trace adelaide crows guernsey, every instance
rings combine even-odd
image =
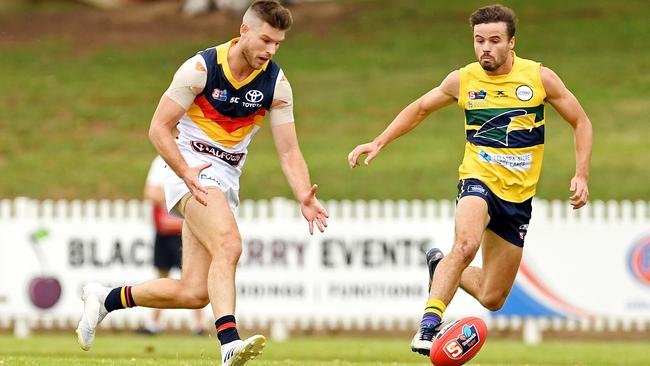
[[[506,75],[489,76],[477,62],[460,69],[460,86],[458,103],[465,113],[466,144],[464,158],[459,170],[460,179],[476,178],[482,181],[501,199],[512,202],[522,202],[534,196],[541,170],[544,147],[545,100],[546,94],[542,84],[540,72],[542,64],[517,57],[513,52],[514,61],[512,70]]]
[[[274,95],[274,89],[282,71],[276,63],[270,60],[260,69],[255,71],[243,81],[239,82],[232,76],[227,59],[229,48],[238,41],[236,39],[215,47],[207,49],[198,54],[204,59],[207,72],[207,81],[202,93],[197,96],[179,122],[178,128],[180,132],[177,143],[181,152],[191,152],[205,161],[222,166],[225,170],[233,172],[237,179],[245,160],[248,145],[261,126],[266,113],[271,107]]]

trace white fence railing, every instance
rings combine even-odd
[[[282,197],[269,200],[244,201],[238,212],[238,220],[245,246],[238,272],[238,322],[245,327],[267,327],[278,332],[294,329],[411,329],[416,325],[426,298],[427,272],[423,254],[429,247],[437,246],[448,252],[453,240],[454,203],[448,201],[326,201],[325,205],[331,215],[327,233],[310,236],[296,204]],[[500,312],[490,313],[461,291],[447,309],[450,318],[468,315],[482,316],[493,329],[554,330],[650,330],[650,204],[644,201],[594,202],[575,212],[566,202],[536,200],[520,273],[507,303]],[[151,251],[153,234],[150,203],[138,201],[40,201],[19,198],[0,202],[0,328],[69,327],[77,322],[81,309],[80,290],[85,282],[96,280],[111,285],[136,284],[152,278]],[[103,327],[138,327],[148,316],[147,308],[111,313]],[[186,311],[163,312],[164,323],[172,328],[185,327],[190,321]],[[480,266],[480,253],[475,260]]]

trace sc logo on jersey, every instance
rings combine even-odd
[[[258,103],[262,101],[264,97],[263,93],[258,90],[249,90],[245,95],[246,100],[251,103]]]

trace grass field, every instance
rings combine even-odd
[[[80,365],[95,365],[114,366],[125,365],[188,366],[217,365],[217,343],[215,339],[174,336],[144,337],[129,335],[99,335],[93,349],[88,352],[80,351],[73,334],[66,336],[39,336],[25,340],[18,340],[10,336],[0,336],[0,366],[43,365],[59,366]],[[264,366],[383,366],[430,365],[427,359],[410,352],[407,340],[374,338],[369,339],[353,338],[300,338],[281,343],[270,342],[261,357],[249,365]],[[482,366],[520,366],[581,365],[588,366],[604,365],[647,366],[650,362],[647,343],[625,342],[546,342],[539,346],[526,346],[518,342],[488,340],[481,352],[467,365]]]
[[[453,105],[429,118],[417,130],[386,148],[370,169],[350,171],[345,162],[349,149],[377,135],[406,104],[436,85],[449,71],[474,61],[467,16],[485,1],[376,0],[339,2],[338,13],[323,21],[316,9],[290,31],[276,58],[292,82],[295,98],[295,111],[302,149],[311,168],[312,180],[321,185],[320,197],[330,199],[453,198],[463,142],[462,112]],[[140,198],[147,167],[155,152],[145,136],[154,107],[178,65],[197,50],[225,41],[237,31],[237,25],[216,23],[209,37],[203,32],[182,41],[140,39],[145,30],[127,22],[134,29],[127,42],[111,41],[111,34],[102,32],[103,23],[87,25],[86,31],[98,36],[80,41],[76,35],[45,32],[28,41],[1,43],[0,124],[0,187],[1,197],[27,196],[37,198]],[[648,162],[650,73],[650,48],[646,47],[649,27],[650,2],[642,0],[617,1],[591,0],[534,2],[515,0],[506,2],[519,14],[516,50],[520,56],[537,60],[554,69],[582,102],[592,120],[595,134],[591,187],[592,199],[647,199],[650,195]],[[572,130],[548,107],[545,166],[537,193],[541,199],[566,199],[574,166]],[[243,199],[291,195],[279,168],[268,127],[263,129],[251,145],[241,191]],[[6,32],[4,20],[23,21],[25,30],[38,25],[23,7],[17,14],[0,16],[0,33],[8,40],[21,31],[20,25]],[[39,10],[39,12],[72,12],[77,7]],[[148,27],[168,26],[163,22]]]

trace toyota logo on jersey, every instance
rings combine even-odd
[[[261,91],[257,90],[249,90],[245,95],[246,100],[251,103],[258,103],[262,101],[264,97],[263,93]]]

